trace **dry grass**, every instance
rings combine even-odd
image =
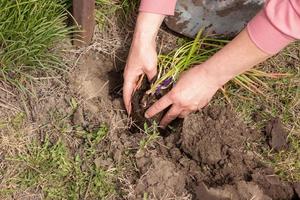
[[[19,153],[22,153],[26,151],[26,144],[30,143],[31,139],[35,136],[34,134],[33,127],[29,126],[26,122],[26,117],[24,113],[18,113],[11,116],[7,118],[9,119],[2,119],[0,122],[0,150],[2,155],[11,156],[13,156]]]

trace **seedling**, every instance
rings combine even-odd
[[[229,42],[228,40],[217,39],[207,36],[203,36],[203,32],[201,29],[193,41],[186,42],[182,46],[166,55],[162,55],[162,54],[158,56],[158,75],[156,81],[152,84],[150,89],[147,93],[152,95],[156,93],[160,93],[162,89],[163,90],[170,88],[175,84],[179,77],[181,73],[189,69],[195,65],[198,65],[206,61]],[[253,93],[258,94],[264,95],[263,91],[258,88],[262,87],[268,89],[267,85],[262,78],[275,78],[288,75],[289,74],[273,73],[269,73],[256,69],[252,69],[242,74],[237,76],[230,82],[236,85]],[[226,95],[226,86],[222,90],[223,94]]]
[[[146,135],[146,137],[141,140],[140,143],[140,149],[144,149],[146,148],[156,140],[159,138],[159,134],[157,122],[156,124],[155,120],[150,128],[147,124],[148,123],[144,123],[144,132]]]
[[[75,112],[77,110],[78,106],[78,101],[73,97],[72,97],[69,102],[70,107],[71,107],[73,112]]]

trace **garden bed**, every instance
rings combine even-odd
[[[190,199],[221,200],[230,199],[237,200],[300,199],[300,172],[299,115],[300,111],[299,96],[299,73],[300,59],[299,43],[294,44],[274,58],[262,64],[265,71],[293,74],[279,79],[261,78],[269,87],[260,88],[266,96],[261,96],[248,91],[237,84],[228,84],[224,89],[227,96],[220,92],[216,95],[211,103],[200,111],[190,115],[185,119],[175,120],[167,130],[159,130],[157,124],[163,113],[150,120],[144,119],[144,111],[164,94],[149,96],[144,94],[150,87],[146,79],[133,97],[133,113],[131,117],[127,116],[122,99],[123,71],[133,31],[134,18],[129,14],[137,4],[130,1],[114,1],[98,0],[98,23],[92,44],[85,48],[75,49],[67,38],[53,49],[64,49],[52,67],[67,67],[50,73],[25,72],[35,77],[17,75],[24,90],[18,88],[8,80],[1,80],[0,85],[0,199],[149,199]],[[162,53],[169,53],[186,40],[164,30],[160,30],[157,44]],[[117,11],[125,6],[126,22],[119,22],[114,10],[106,10],[111,12],[104,12],[100,9],[112,9],[113,5]],[[23,67],[30,63],[24,61],[16,64]],[[46,50],[42,53],[54,53]],[[65,19],[65,14],[60,18]]]
[[[102,71],[98,78],[103,83],[110,81],[103,93],[98,97],[100,101],[94,104],[100,111],[93,114],[89,111],[83,115],[87,117],[95,116],[94,120],[108,123],[112,130],[106,138],[106,152],[100,151],[110,158],[103,158],[103,163],[107,159],[113,162],[117,166],[127,163],[123,175],[125,179],[122,179],[120,190],[130,192],[125,196],[130,199],[141,199],[147,197],[151,199],[204,199],[249,199],[253,198],[260,199],[297,199],[296,185],[282,180],[275,174],[274,170],[263,161],[259,153],[271,148],[268,143],[276,133],[277,129],[282,132],[277,134],[288,136],[282,127],[281,122],[277,121],[277,125],[268,125],[278,127],[268,131],[249,128],[229,106],[209,106],[200,112],[191,115],[184,120],[173,123],[176,128],[159,135],[157,128],[150,125],[154,122],[146,120],[143,116],[145,109],[143,102],[145,98],[143,94],[149,88],[145,82],[135,96],[133,114],[135,121],[130,123],[129,119],[125,120],[126,116],[122,102],[121,96],[117,94],[115,89],[122,83],[110,80],[114,69],[105,63],[102,67],[90,58],[86,58],[91,61],[83,61],[82,69],[87,70],[95,66],[105,69],[106,73]],[[281,140],[281,148],[287,148],[286,139],[284,136]],[[98,82],[93,80],[93,87],[97,88]],[[128,126],[136,126],[129,131]],[[90,86],[82,90],[89,91]],[[122,122],[118,126],[115,122]],[[100,71],[98,70],[90,69],[92,71]],[[80,76],[75,78],[80,80]],[[147,127],[142,126],[147,123]]]

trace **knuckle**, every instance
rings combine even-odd
[[[155,67],[151,66],[145,66],[143,70],[145,73],[151,73],[155,71],[157,69]]]

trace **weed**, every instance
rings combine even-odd
[[[78,106],[78,104],[77,100],[73,97],[72,97],[69,102],[69,104],[72,109],[73,113],[77,110]]]
[[[102,124],[97,130],[89,132],[90,131],[82,130],[77,130],[77,135],[83,139],[84,141],[84,147],[87,154],[84,156],[88,157],[91,157],[95,155],[96,151],[96,146],[100,141],[104,139],[108,132],[108,129],[106,125]]]
[[[37,0],[17,0],[13,1],[9,0],[1,0],[0,5],[0,79],[8,82],[23,90],[27,90],[24,86],[28,80],[34,80],[34,76],[32,72],[36,73],[48,71],[51,69],[60,69],[62,66],[58,53],[54,48],[56,44],[64,39],[70,33],[72,28],[67,28],[65,22],[67,18],[67,14],[65,8],[65,3],[60,0],[45,0],[41,1]]]
[[[144,149],[146,148],[152,143],[159,138],[159,134],[157,122],[156,124],[155,120],[150,128],[147,124],[148,123],[144,123],[144,132],[146,135],[146,137],[141,140],[140,143],[140,149]]]
[[[143,200],[148,200],[148,193],[146,192],[144,192],[143,196]]]

